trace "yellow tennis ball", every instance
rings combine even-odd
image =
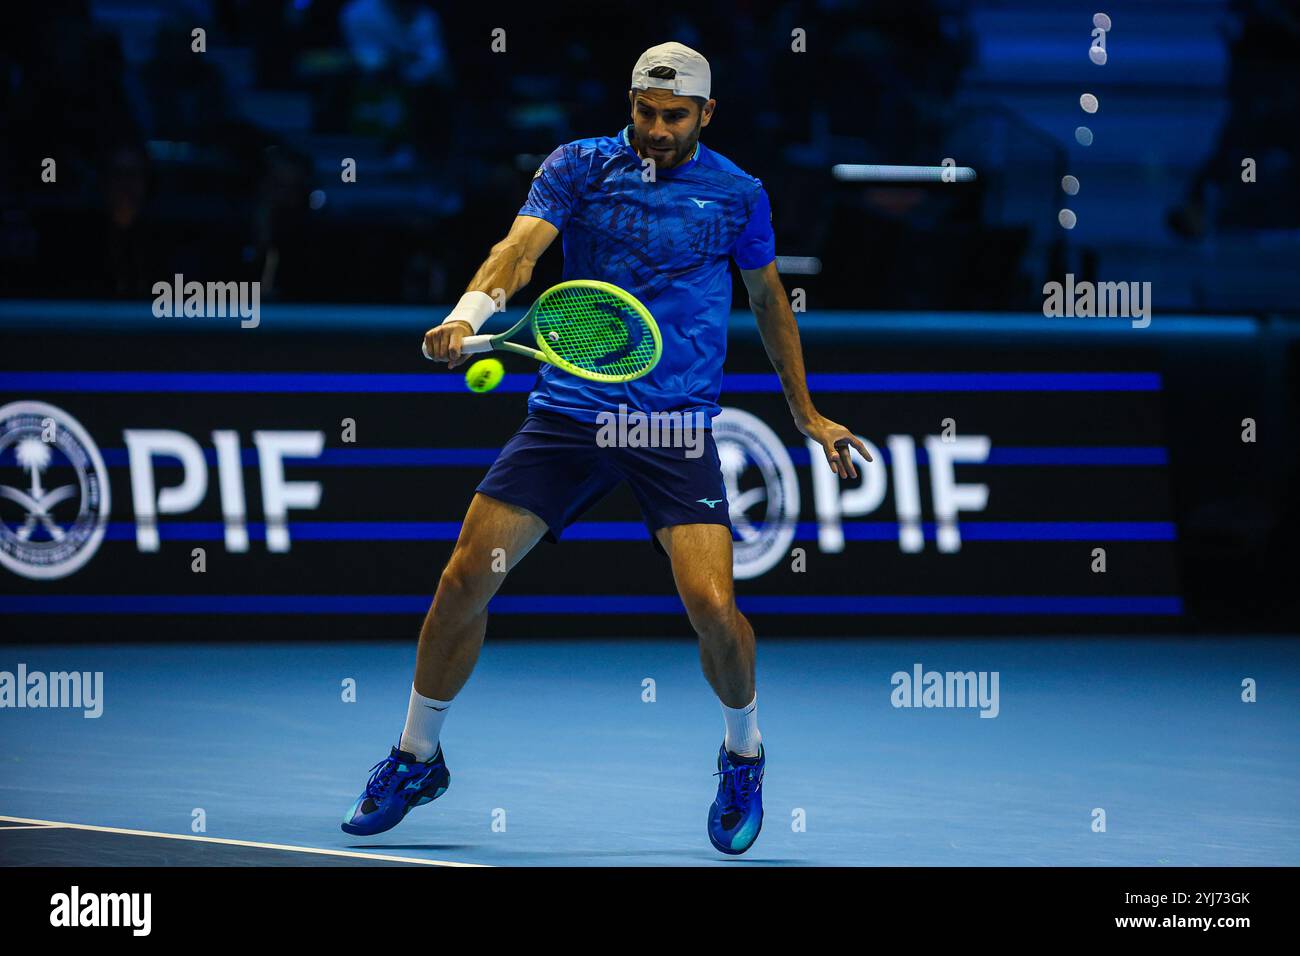
[[[503,379],[504,373],[504,366],[497,358],[485,358],[472,363],[466,371],[465,379],[467,387],[474,393],[484,393],[495,389]]]

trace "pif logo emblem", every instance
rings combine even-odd
[[[97,446],[79,422],[62,409],[42,402],[22,401],[0,407],[0,564],[14,573],[30,579],[56,579],[72,574],[93,556],[103,539],[110,513],[109,475]]]

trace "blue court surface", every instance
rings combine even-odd
[[[7,865],[337,865],[458,863],[500,865],[1180,865],[1300,865],[1300,651],[1292,640],[1263,638],[759,640],[759,714],[768,755],[764,830],[749,854],[729,859],[711,850],[704,830],[723,722],[691,642],[630,640],[554,642],[493,641],[490,635],[477,670],[455,703],[442,737],[452,777],[450,792],[378,838],[348,837],[338,822],[402,729],[415,643],[7,646],[0,650],[0,671],[103,671],[103,714],[91,720],[73,709],[4,709],[0,715],[0,862]],[[998,672],[998,716],[981,719],[978,708],[895,708],[891,674],[924,670]],[[206,842],[192,839],[195,810],[204,814]],[[1242,681],[1256,682],[1258,702],[1242,702]],[[1093,831],[1094,808],[1105,810],[1106,832]],[[341,699],[348,678],[355,680],[356,702]],[[36,821],[145,833],[53,827]],[[654,702],[643,701],[645,679],[653,680]]]

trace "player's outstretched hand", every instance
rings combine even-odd
[[[446,362],[450,370],[467,361],[469,356],[461,354],[461,345],[463,338],[473,330],[467,322],[455,321],[437,326],[425,332],[423,346],[425,357],[437,362]]]
[[[805,436],[816,441],[822,446],[829,465],[840,478],[857,478],[858,474],[853,462],[848,448],[850,444],[859,451],[866,461],[873,461],[872,456],[861,440],[856,437],[849,429],[822,416],[817,415],[799,429]]]

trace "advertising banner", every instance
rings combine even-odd
[[[460,370],[450,373],[421,360],[408,335],[359,330],[285,334],[87,335],[57,350],[38,332],[7,333],[0,363],[0,605],[6,640],[163,638],[176,629],[213,637],[414,636],[476,485],[522,420],[535,369],[511,356],[502,385],[485,395],[469,392]],[[1134,353],[947,348],[930,340],[808,345],[809,383],[820,413],[853,429],[873,452],[857,480],[837,480],[818,449],[797,432],[759,341],[733,335],[719,414],[713,425],[735,537],[734,568],[740,605],[762,633],[786,635],[1171,630],[1182,616],[1162,414],[1162,377]],[[622,486],[570,527],[557,546],[544,541],[515,569],[492,604],[490,633],[533,636],[689,635],[666,558],[654,550],[631,491]]]

